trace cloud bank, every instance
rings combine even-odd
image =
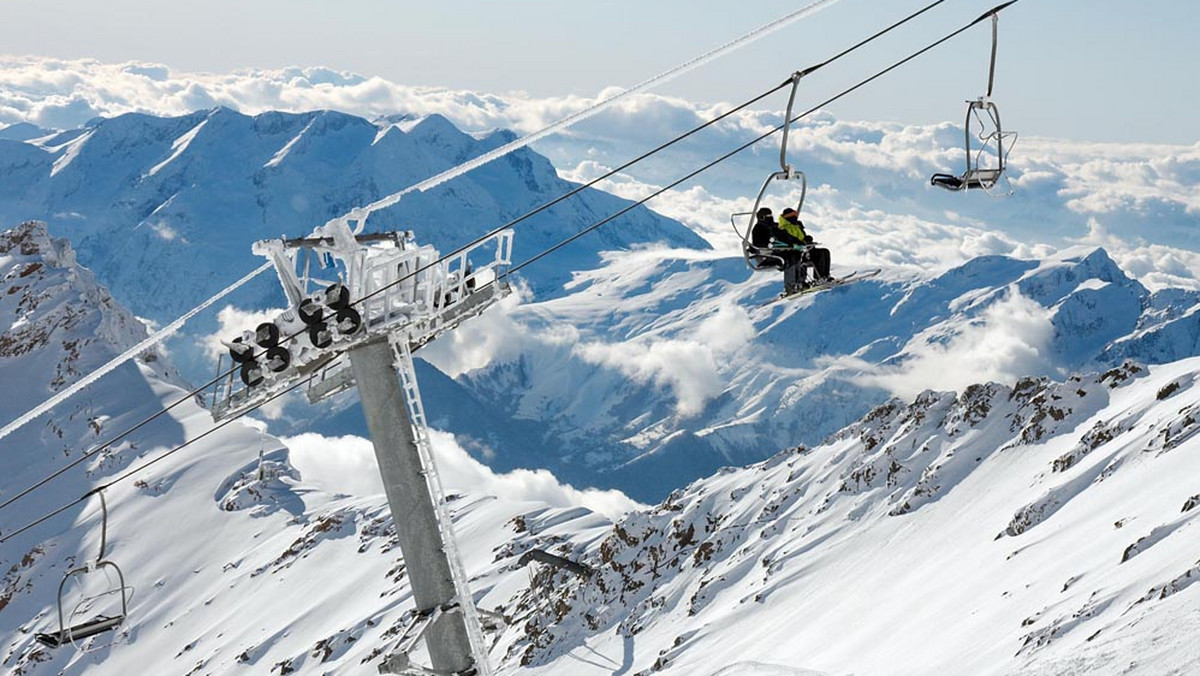
[[[896,365],[874,366],[857,361],[852,365],[864,371],[855,379],[863,385],[881,387],[907,402],[926,389],[961,391],[971,384],[993,381],[1010,384],[1025,376],[1054,373],[1047,356],[1054,333],[1052,321],[1053,310],[1045,308],[1011,288],[1006,297],[988,306],[982,314],[945,334],[922,333],[914,337],[904,349],[902,361]]]
[[[576,354],[585,361],[613,368],[639,383],[651,382],[672,391],[676,400],[676,415],[689,418],[702,412],[706,403],[724,391],[726,384],[722,371],[726,360],[751,341],[758,333],[746,310],[731,303],[725,303],[710,317],[701,322],[686,336],[664,338],[650,335],[624,342],[586,342],[576,347]]]
[[[475,460],[459,445],[452,434],[430,429],[431,444],[443,485],[447,491],[496,496],[510,501],[535,501],[559,508],[581,506],[614,519],[641,506],[619,491],[590,489],[580,490],[559,482],[548,470],[518,470],[500,475]],[[290,450],[290,458],[306,482],[331,492],[353,495],[371,495],[384,493],[371,442],[367,439],[355,436],[329,437],[313,433],[306,433],[297,436],[280,438]]]
[[[893,215],[932,224],[968,226],[1002,236],[1017,246],[1062,245],[1091,236],[1094,221],[1124,248],[1152,283],[1193,283],[1195,273],[1173,264],[1171,273],[1145,267],[1166,257],[1156,246],[1200,252],[1200,143],[1188,146],[1071,142],[1021,137],[1010,159],[1015,198],[997,203],[977,195],[951,195],[927,186],[929,174],[962,165],[961,130],[955,123],[919,126],[882,122],[840,120],[821,111],[797,124],[788,160],[809,174],[810,205],[821,218],[857,210],[878,224]],[[532,97],[522,93],[495,94],[402,85],[379,78],[321,68],[254,69],[225,73],[190,73],[151,63],[109,63],[24,56],[0,56],[0,125],[25,122],[46,127],[75,127],[94,117],[134,112],[177,116],[221,105],[247,113],[334,109],[374,119],[402,119],[438,113],[469,132],[505,128],[528,134],[581,110],[613,92],[601,91],[594,96]],[[587,180],[732,107],[727,103],[701,103],[642,93],[536,145],[570,179]],[[696,228],[719,246],[735,243],[728,214],[747,209],[763,178],[778,164],[774,138],[739,155],[651,203],[651,207]],[[745,110],[603,184],[603,188],[635,200],[779,123],[780,110]],[[982,235],[966,246],[992,252],[1001,244]],[[1007,111],[1018,130],[1021,111]]]

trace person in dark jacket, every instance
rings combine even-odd
[[[828,249],[815,246],[812,236],[807,234],[795,208],[788,207],[782,212],[778,225],[779,229],[786,233],[788,242],[802,242],[807,248],[807,255],[814,269],[814,275],[813,284],[824,284],[832,281],[830,275],[831,255]],[[805,285],[807,280],[801,280]]]
[[[797,240],[785,230],[774,220],[772,212],[769,208],[763,207],[756,212],[756,221],[750,232],[750,243],[752,247],[770,258],[754,257],[757,261],[776,259],[782,261],[784,274],[785,294],[790,294],[805,288],[805,274],[804,269],[807,258],[807,247],[802,240]]]
[[[778,227],[773,217],[771,209],[764,207],[759,209],[756,215],[756,221],[751,230],[750,240],[753,247],[757,249],[769,249],[772,243],[772,239]]]

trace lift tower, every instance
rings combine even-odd
[[[307,381],[307,398],[315,403],[357,385],[417,607],[407,615],[401,639],[379,667],[381,673],[437,676],[487,676],[491,673],[477,609],[472,599],[431,450],[411,353],[494,304],[510,291],[505,275],[511,263],[512,230],[503,230],[442,261],[431,246],[417,246],[410,231],[362,235],[363,219],[352,230],[347,219],[331,221],[308,238],[259,241],[253,251],[273,261],[290,307],[271,320],[226,342],[230,354],[218,360],[218,372],[232,371],[213,386],[213,416],[219,420],[237,416]],[[410,655],[423,640],[432,664],[428,667],[413,664]]]

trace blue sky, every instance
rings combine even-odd
[[[8,0],[0,27],[0,43],[6,53],[159,62],[180,70],[222,72],[245,67],[324,66],[378,76],[401,83],[500,92],[519,90],[542,97],[570,93],[593,95],[605,86],[630,86],[808,3],[764,0],[750,3],[606,0],[584,4],[529,0],[501,3],[487,0],[423,3],[388,0],[271,0],[168,3],[139,0]],[[1008,124],[1025,134],[1087,140],[1195,143],[1200,137],[1189,122],[1200,99],[1193,66],[1199,59],[1200,3],[1166,0],[1145,3],[1119,3],[1114,0],[1024,0],[1003,15],[996,96]],[[740,101],[924,4],[929,0],[843,0],[836,5],[667,85],[660,92],[705,101]],[[959,119],[963,100],[983,93],[990,36],[982,26],[830,110],[841,117],[918,123]],[[949,0],[932,13],[809,81],[801,97],[815,102],[994,6],[998,0]]]

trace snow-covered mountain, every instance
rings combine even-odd
[[[926,391],[909,403],[891,401],[815,448],[796,447],[755,466],[728,469],[674,493],[654,510],[630,514],[598,543],[562,543],[554,550],[595,567],[595,577],[583,582],[563,572],[543,571],[516,605],[530,614],[525,633],[506,636],[507,655],[537,673],[779,674],[1185,674],[1200,670],[1195,631],[1200,628],[1200,553],[1194,531],[1200,521],[1200,391],[1195,386],[1200,359],[1149,368],[1133,364],[1060,382],[1028,378],[1011,387],[991,383],[968,387],[960,394]]]
[[[164,459],[106,490],[109,513],[106,558],[118,565],[131,589],[130,618],[110,648],[111,634],[98,637],[87,654],[68,646],[53,651],[34,641],[35,632],[57,631],[59,583],[65,571],[97,557],[102,529],[98,501],[94,496],[0,546],[0,664],[6,674],[261,673],[363,673],[394,643],[403,613],[411,609],[411,594],[378,478],[372,482],[373,461],[353,472],[337,468],[336,456],[346,453],[335,440],[322,440],[316,452],[293,451],[249,422],[236,421],[215,431],[209,414],[177,384],[166,357],[151,352],[111,373],[62,408],[0,442],[6,468],[0,498],[8,498],[169,405],[172,410],[44,486],[0,510],[0,532],[6,534],[155,458]],[[30,223],[0,234],[0,374],[6,393],[0,400],[0,416],[8,419],[144,337],[145,329],[79,266],[67,241],[49,238],[43,225]],[[471,460],[447,434],[433,440],[449,489],[460,493],[452,506],[474,588],[483,606],[503,605],[527,577],[509,553],[535,534],[543,539],[561,531],[575,538],[600,537],[610,522],[578,504],[596,500],[625,509],[633,504],[621,496],[573,492],[544,473],[492,474]],[[82,595],[103,592],[115,583],[100,571],[65,587],[63,602],[68,619]],[[110,595],[83,607],[79,619],[113,610],[118,598]],[[345,492],[346,485],[362,486],[364,470],[370,490]],[[514,532],[516,516],[525,530]]]
[[[142,316],[169,321],[261,263],[250,251],[252,241],[272,237],[306,235],[319,225],[511,141],[513,134],[502,130],[472,138],[436,114],[406,124],[378,123],[329,110],[299,114],[266,113],[250,117],[222,107],[178,117],[162,118],[133,113],[95,121],[82,128],[26,140],[0,139],[0,222],[12,224],[33,218],[48,222],[52,232],[71,239],[81,258],[122,300]],[[407,197],[398,205],[372,215],[367,231],[413,229],[423,241],[448,251],[576,187],[559,178],[552,164],[534,152],[522,149],[446,185]],[[543,293],[557,288],[574,270],[594,267],[598,252],[650,242],[704,248],[706,243],[687,228],[640,207],[602,230],[560,250],[551,264],[527,267],[525,278]],[[590,190],[521,224],[517,261],[545,249],[595,221],[628,206],[628,202],[597,190]],[[253,308],[281,303],[273,280],[263,277],[238,302]]]
[[[510,347],[486,366],[466,372],[458,379],[482,400],[500,402],[503,413],[515,420],[541,423],[546,447],[561,449],[559,458],[508,456],[506,447],[491,461],[496,467],[549,466],[566,479],[620,487],[642,500],[657,500],[689,479],[707,476],[723,465],[743,465],[797,443],[816,444],[895,394],[908,398],[929,387],[964,387],[979,379],[994,378],[1012,382],[1023,375],[1066,376],[1081,369],[1113,366],[1128,358],[1158,364],[1200,354],[1200,293],[1171,289],[1152,293],[1127,275],[1100,249],[1069,252],[1041,261],[983,255],[939,274],[915,276],[890,268],[880,277],[797,301],[763,306],[779,287],[774,273],[748,274],[740,260],[690,252],[638,252],[611,255],[605,268],[578,276],[567,296],[518,308],[509,314],[510,325],[486,330],[510,337]],[[483,338],[467,328],[463,342]]]
[[[508,615],[510,623],[490,634],[498,673],[921,674],[1188,673],[1200,666],[1194,640],[1200,559],[1190,534],[1200,500],[1194,481],[1200,469],[1200,358],[1158,366],[1132,364],[1065,379],[1025,378],[1012,385],[988,383],[887,402],[820,445],[793,447],[755,466],[728,468],[673,493],[664,503],[611,522],[581,506],[590,500],[540,474],[490,474],[446,434],[435,438],[477,602]],[[32,637],[56,623],[55,593],[64,570],[95,555],[101,527],[94,498],[0,546],[0,663],[12,674],[242,673],[351,674],[374,669],[412,601],[381,493],[343,489],[362,480],[331,461],[356,441],[326,438],[279,440],[237,421],[107,491],[109,553],[135,589],[121,643],[89,653],[42,648]],[[0,281],[4,382],[50,383],[56,389],[145,334],[77,264],[69,245],[28,224],[0,237]],[[155,353],[117,370],[55,416],[0,442],[9,472],[0,495],[10,494],[183,395],[164,356]],[[18,526],[210,428],[212,419],[195,401],[187,400],[168,415],[0,513],[0,533]],[[1021,267],[1025,294],[1098,286],[1078,270],[1099,274],[1110,265],[1097,253],[1078,261],[1032,266],[996,259],[991,265]],[[521,554],[536,546],[579,560],[595,571],[587,580],[518,564]],[[36,388],[0,400],[0,415],[10,416],[47,392]],[[1156,321],[1142,315],[1142,336],[1179,322],[1160,297]]]
[[[1197,248],[1198,147],[1091,144],[1022,138],[1010,165],[1018,195],[1006,202],[947,195],[927,186],[927,174],[961,164],[961,128],[840,120],[823,111],[795,128],[791,158],[812,181],[804,216],[841,271],[882,267],[877,279],[772,306],[778,275],[746,271],[727,221],[774,166],[776,149],[764,144],[675,191],[525,271],[526,291],[422,351],[418,368],[431,423],[477,601],[511,620],[491,635],[500,674],[670,674],[1187,673],[1200,670],[1195,641],[1200,554],[1194,544],[1200,428],[1200,294],[1197,281]],[[349,674],[373,670],[412,601],[366,440],[360,414],[349,396],[333,412],[289,404],[269,428],[238,421],[203,438],[213,422],[170,363],[194,365],[205,342],[281,299],[265,276],[177,343],[141,355],[60,408],[0,442],[0,501],[183,397],[173,411],[0,512],[4,534],[184,442],[197,441],[108,492],[110,554],[136,589],[121,644],[89,654],[40,648],[32,633],[53,629],[61,573],[95,555],[102,529],[94,496],[0,547],[0,663],[9,674],[248,673]],[[10,420],[146,335],[136,316],[171,319],[256,265],[249,241],[305,233],[324,221],[513,139],[497,125],[531,131],[590,101],[521,101],[449,91],[418,92],[361,118],[335,112],[237,114],[194,83],[162,97],[173,118],[131,113],[57,132],[22,123],[0,128],[0,227],[39,217],[80,252],[31,224],[0,234],[0,423]],[[496,162],[372,217],[369,230],[409,229],[446,251],[712,116],[722,107],[645,95],[540,144]],[[777,123],[779,111],[752,110],[610,180],[517,228],[518,262]],[[47,125],[84,111],[165,110],[135,102],[110,108],[55,94],[34,105]],[[590,580],[518,565],[520,554],[540,546],[592,566]],[[317,69],[279,74],[320,98],[365,83]],[[573,489],[562,484],[619,487],[659,506],[640,510],[623,495]],[[169,74],[136,67],[128,74],[169,91]],[[314,98],[279,99],[281,105],[315,109]],[[769,194],[776,208],[797,195]]]
[[[708,245],[681,225],[642,208],[524,271],[533,288],[524,301],[422,352],[437,368],[420,365],[435,426],[455,433],[474,455],[498,470],[549,468],[576,485],[618,487],[648,501],[728,464],[755,462],[788,445],[818,442],[890,396],[1029,374],[1064,376],[1077,369],[1118,364],[1127,357],[1157,364],[1198,354],[1200,294],[1180,289],[1149,290],[1129,276],[1103,251],[1022,247],[974,225],[944,225],[850,207],[831,218],[842,195],[819,191],[813,198],[819,236],[835,251],[835,269],[884,267],[879,279],[786,305],[760,307],[775,290],[773,274],[749,275],[734,251]],[[512,137],[504,131],[472,138],[438,116],[366,120],[336,113],[243,115],[221,108],[171,119],[129,114],[72,131],[39,135],[27,125],[5,129],[14,140],[0,140],[0,214],[49,215],[52,231],[69,233],[98,274],[140,317],[172,318],[255,264],[246,244],[254,238],[306,232],[313,224],[486,151]],[[372,217],[371,228],[412,227],[445,250],[571,188],[539,154],[524,150]],[[895,207],[905,178],[862,145],[895,145],[863,128],[819,118],[797,132],[797,140],[850,183],[846,157],[865,154],[858,178],[878,188],[891,181],[879,203]],[[626,203],[591,189],[518,227],[518,261]],[[332,411],[291,403],[275,427],[279,432],[365,433],[351,395]],[[207,356],[194,348],[198,335],[217,330],[209,317],[172,349],[193,380],[208,379]],[[267,275],[233,301],[247,311],[280,304],[280,293]],[[919,201],[919,214],[938,211],[937,201]]]
[[[1200,259],[1197,249],[1200,144],[1101,143],[1038,137],[1041,111],[1013,101],[1011,88],[997,99],[1009,129],[1021,132],[1009,163],[1018,191],[1012,199],[996,201],[949,195],[928,185],[929,174],[963,166],[961,102],[956,94],[945,100],[944,124],[912,125],[883,121],[890,113],[881,108],[869,120],[846,116],[841,104],[803,119],[793,135],[791,161],[810,178],[815,213],[823,227],[839,227],[852,210],[854,219],[878,217],[881,224],[904,227],[906,217],[916,216],[935,223],[986,225],[992,240],[1007,238],[1011,246],[1117,239],[1103,244],[1122,267],[1144,280],[1147,276],[1183,279],[1195,286]],[[528,134],[593,105],[617,90],[540,97],[518,92],[500,93],[419,86],[324,67],[261,69],[219,73],[189,72],[161,64],[0,55],[0,88],[9,104],[0,108],[0,134],[28,135],[30,126],[73,128],[96,118],[138,112],[174,117],[221,105],[252,114],[273,111],[300,112],[327,108],[366,117],[442,115],[472,134],[500,128]],[[730,109],[732,102],[692,100],[643,92],[536,144],[534,148],[576,179],[594,176]],[[654,202],[654,208],[712,237],[729,237],[727,214],[746,208],[745,199],[777,165],[776,149],[770,141],[734,157]],[[645,195],[650,185],[661,186],[779,124],[787,94],[781,93],[626,171],[601,187],[624,196]],[[796,63],[776,71],[768,68],[747,74],[747,91],[763,90],[781,81]],[[810,103],[824,97],[820,83],[802,86],[797,101]],[[891,85],[922,75],[919,68],[890,74]],[[1182,247],[1192,251],[1166,250],[1161,245]]]

